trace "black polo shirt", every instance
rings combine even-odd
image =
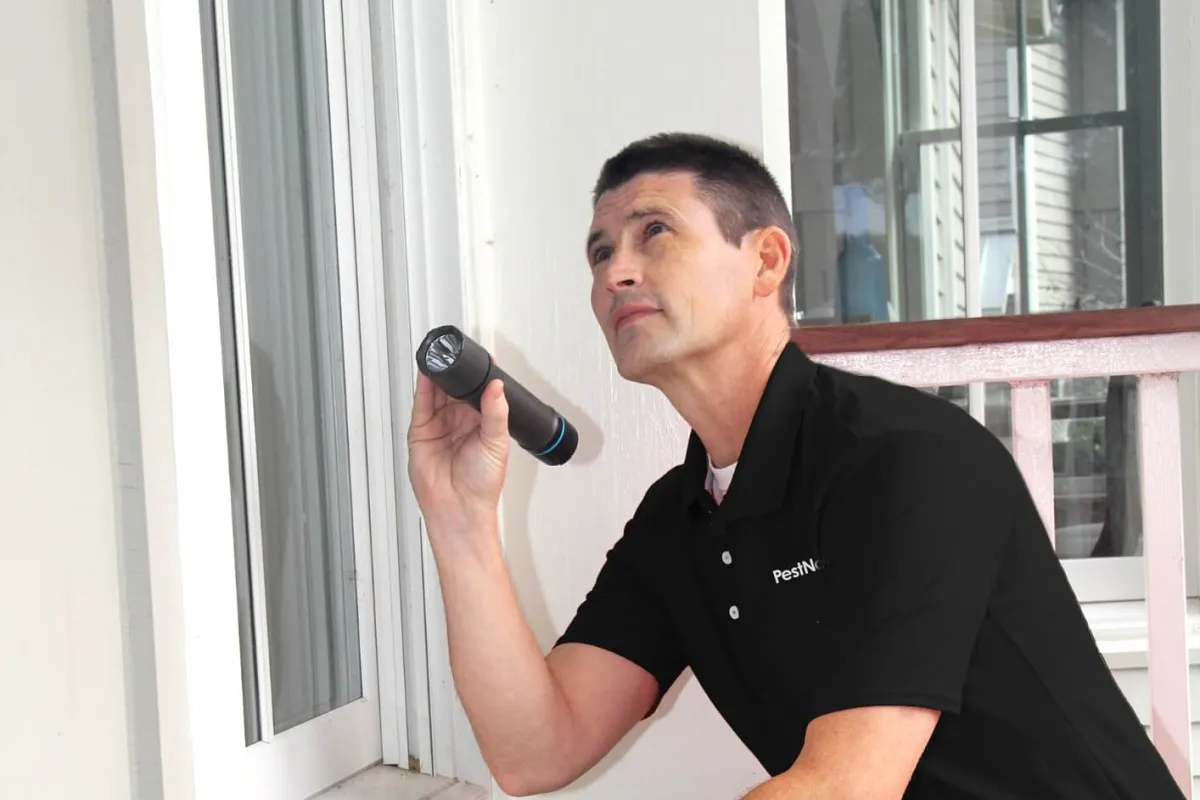
[[[1109,673],[1018,470],[1001,442],[958,407],[918,390],[817,365],[790,344],[771,373],[724,501],[716,506],[705,490],[707,454],[693,433],[684,462],[650,487],[560,642],[585,642],[621,655],[654,674],[663,693],[688,666],[725,720],[771,775],[793,765],[811,719],[842,709],[882,705],[918,706],[944,712],[911,780],[907,798],[1182,798],[1158,754]]]

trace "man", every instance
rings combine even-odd
[[[455,682],[485,758],[500,786],[512,795],[539,793],[567,785],[589,769],[656,705],[683,669],[689,666],[726,721],[773,777],[747,798],[988,798],[1178,798],[1182,796],[1105,666],[1013,460],[999,442],[960,409],[916,390],[819,366],[790,343],[796,238],[788,209],[773,179],[757,159],[732,145],[700,136],[665,135],[634,143],[605,163],[595,187],[593,225],[587,237],[592,306],[622,377],[660,389],[693,430],[685,460],[650,487],[570,626],[544,657],[518,607],[496,534],[498,505],[509,449],[504,391],[497,381],[485,391],[481,415],[420,379],[410,432],[410,473],[441,575]]]

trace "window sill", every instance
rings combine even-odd
[[[314,800],[485,800],[487,795],[484,789],[447,778],[439,778],[405,771],[395,767],[377,766],[356,775],[318,795]]]
[[[1144,669],[1148,666],[1147,652],[1148,648],[1147,637],[1146,606],[1145,601],[1127,601],[1121,602],[1083,603],[1082,609],[1099,647],[1110,669]],[[1189,664],[1200,665],[1200,598],[1187,598],[1188,649]]]

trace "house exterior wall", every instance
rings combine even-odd
[[[505,547],[522,605],[542,646],[549,647],[567,623],[649,483],[683,456],[687,430],[659,394],[619,379],[589,304],[590,277],[583,251],[591,214],[589,192],[603,160],[634,138],[669,129],[700,131],[730,137],[756,149],[762,145],[762,99],[759,70],[759,27],[753,4],[684,0],[549,4],[536,0],[478,4],[482,101],[479,128],[492,231],[490,249],[496,288],[491,304],[497,361],[574,421],[580,432],[579,453],[570,466],[553,470],[537,467],[524,454],[514,452],[502,509]],[[671,693],[655,720],[645,723],[590,775],[558,796],[574,798],[734,797],[765,775],[719,718],[693,678],[686,678]]]
[[[97,130],[87,4],[69,0],[7,4],[0,32],[0,286],[0,548],[0,636],[6,644],[0,663],[0,794],[11,797],[123,799],[133,796],[126,649],[128,632],[119,567],[119,483],[111,421],[115,414],[109,378],[106,283]]]

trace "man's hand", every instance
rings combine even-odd
[[[813,720],[807,730],[804,748],[791,769],[751,791],[744,800],[901,800],[940,716],[939,711],[909,707],[865,707],[831,713]]]
[[[493,380],[481,398],[481,414],[468,404],[449,397],[426,376],[419,373],[408,438],[409,454],[408,471],[417,501],[431,531],[455,530],[467,533],[487,527],[496,514],[505,476],[510,446],[507,424],[508,408],[501,383]]]

